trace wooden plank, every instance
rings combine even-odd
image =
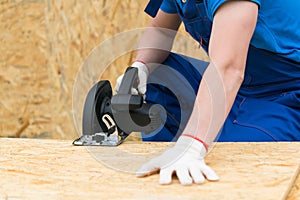
[[[220,182],[207,182],[202,185],[195,185],[188,187],[182,187],[175,179],[174,184],[167,186],[158,185],[158,175],[151,176],[146,178],[136,178],[133,173],[141,164],[170,145],[169,143],[150,143],[126,142],[118,147],[99,147],[95,148],[75,147],[71,145],[71,141],[20,139],[0,139],[1,144],[0,151],[0,172],[1,176],[0,183],[0,198],[9,199],[109,199],[210,199],[273,199],[285,199],[289,191],[289,185],[293,183],[300,161],[300,143],[218,143],[208,155],[206,161],[221,177]]]

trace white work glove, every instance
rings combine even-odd
[[[151,160],[147,163],[142,166],[135,174],[139,177],[144,177],[155,173],[160,170],[160,177],[159,184],[171,184],[172,180],[172,175],[175,171],[179,180],[182,185],[190,185],[193,183],[200,184],[204,182],[205,178],[211,181],[216,181],[220,179],[215,172],[211,168],[207,166],[204,160],[204,157],[206,153],[206,149],[204,145],[199,141],[190,137],[185,136],[181,136],[178,140],[174,147],[170,148],[161,155]]]
[[[132,88],[132,89],[131,93],[135,95],[140,94],[145,95],[146,91],[146,87],[147,81],[149,74],[149,72],[146,65],[144,63],[137,61],[130,66],[138,68],[138,80],[139,78],[138,88]],[[124,76],[124,74],[123,74],[117,78],[116,86],[115,87],[115,91],[118,93],[120,85],[121,85],[122,80]]]

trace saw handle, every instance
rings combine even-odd
[[[124,76],[120,85],[118,94],[131,94],[131,88],[137,88],[138,86],[138,69],[134,67],[128,67],[125,72],[124,75]]]
[[[143,101],[143,96],[141,95],[132,95],[131,92],[131,88],[137,88],[138,84],[138,69],[134,67],[128,67],[125,73],[120,86],[118,94],[114,95],[111,100],[112,109],[120,111],[132,110],[137,109],[142,107]]]

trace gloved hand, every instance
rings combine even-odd
[[[220,179],[215,172],[211,168],[207,166],[204,160],[204,157],[207,151],[204,145],[199,141],[190,137],[186,136],[181,136],[178,140],[174,147],[170,148],[161,155],[151,160],[140,168],[136,174],[139,177],[144,177],[152,174],[160,170],[160,177],[159,184],[171,184],[172,180],[172,175],[175,171],[179,180],[182,185],[189,185],[193,183],[200,184],[204,182],[205,178],[211,181],[216,181]]]
[[[138,88],[132,88],[132,92],[131,93],[136,95],[139,94],[145,95],[146,91],[146,87],[148,76],[149,76],[149,72],[146,65],[144,63],[137,61],[133,63],[131,67],[135,67],[138,68],[138,77],[139,81]],[[124,74],[117,78],[116,86],[115,87],[115,91],[118,93],[120,85],[121,85],[122,80],[124,76]]]

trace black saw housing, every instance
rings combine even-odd
[[[128,67],[125,73],[119,88],[118,94],[112,96],[112,89],[109,81],[105,80],[97,82],[89,91],[86,99],[83,112],[82,127],[82,136],[73,142],[74,145],[84,145],[115,146],[123,142],[128,135],[133,132],[139,132],[150,133],[157,130],[165,124],[165,115],[164,108],[157,104],[149,104],[144,101],[143,95],[135,95],[131,94],[131,88],[137,88],[138,84],[138,68]]]

